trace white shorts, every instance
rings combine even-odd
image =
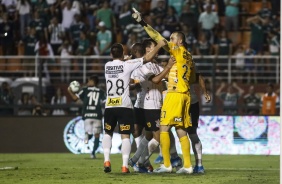
[[[95,134],[102,133],[102,122],[101,120],[93,119],[85,119],[84,122],[84,129],[86,133],[91,134]]]

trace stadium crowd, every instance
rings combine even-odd
[[[272,63],[271,59],[258,60],[252,59],[241,59],[242,56],[263,55],[280,56],[280,0],[260,1],[224,0],[98,0],[1,0],[0,13],[0,54],[4,56],[19,55],[17,47],[22,46],[25,56],[73,56],[88,56],[92,55],[109,56],[112,43],[119,42],[128,48],[134,43],[138,42],[147,36],[143,28],[131,18],[131,8],[134,7],[142,13],[144,19],[166,38],[174,31],[181,31],[185,33],[188,49],[192,55],[207,56],[213,55],[216,59],[219,56],[236,56],[235,69],[246,71],[246,75],[256,75],[256,70],[262,71],[272,71],[274,66],[260,65],[260,63]],[[70,83],[70,71],[72,67],[72,60],[68,59],[47,61],[61,63],[61,71],[66,74],[61,77],[62,82]],[[225,75],[227,69],[226,60],[218,58],[216,72]],[[30,71],[35,61],[31,59],[23,59],[23,71]],[[204,58],[198,61],[200,71],[206,71],[207,67],[200,64],[212,61]],[[266,83],[270,81],[249,80],[247,76],[241,81],[247,83]],[[256,11],[251,10],[255,3],[260,5]],[[23,76],[33,76],[33,72],[26,72]],[[262,75],[274,75],[271,72],[267,72]],[[31,113],[37,114],[36,108]],[[244,33],[250,33],[246,38]],[[51,97],[46,101],[51,102]],[[38,110],[42,106],[37,105]],[[26,99],[25,94],[22,99]]]

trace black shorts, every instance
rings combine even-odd
[[[119,107],[115,108],[107,108],[105,109],[104,118],[104,128],[105,132],[110,133],[112,133],[114,130],[118,122],[119,128],[119,133],[122,134],[131,134],[134,130],[134,113],[133,109],[129,108],[126,108]]]
[[[144,109],[145,117],[145,126],[144,126],[146,131],[158,131],[159,129],[160,123],[160,119],[161,109]]]
[[[198,127],[199,113],[199,102],[195,103],[190,105],[190,111],[189,111],[192,123],[192,127],[188,127],[187,132],[188,130],[188,134],[195,134]]]
[[[144,128],[144,127],[146,123],[145,118],[145,114],[144,109],[140,108],[134,108],[135,119],[134,124],[137,124],[140,128]]]

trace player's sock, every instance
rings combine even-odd
[[[144,137],[141,141],[139,146],[132,158],[131,158],[134,163],[136,163],[139,159],[143,152],[146,146],[147,147],[148,147],[148,143],[149,141]]]
[[[159,156],[162,156],[162,150],[160,144],[159,147]]]
[[[150,155],[157,149],[160,144],[157,140],[153,138],[153,140],[152,138],[148,144],[148,148],[149,154]]]
[[[95,137],[94,141],[94,145],[93,149],[92,154],[95,155],[97,148],[98,150],[99,144],[99,137]]]
[[[189,135],[190,140],[191,140],[193,152],[194,152],[195,160],[196,164],[194,165],[198,166],[202,166],[202,145],[200,140],[197,134],[193,134]]]
[[[144,137],[142,133],[139,137],[135,138],[136,148],[138,149],[139,146],[141,141],[143,138]]]
[[[188,136],[184,136],[179,139],[181,146],[183,156],[184,162],[184,167],[186,168],[190,168],[191,166],[190,148],[190,141],[188,140]]]
[[[102,145],[104,154],[104,162],[109,161],[110,161],[110,154],[112,143],[112,137],[110,135],[106,134],[105,133],[102,141]]]
[[[162,153],[164,160],[164,166],[166,167],[170,167],[171,163],[170,162],[170,151],[169,153],[170,147],[170,140],[169,133],[167,132],[161,132],[160,135],[161,145]]]
[[[128,161],[131,150],[131,143],[129,138],[124,138],[126,139],[122,139],[122,145],[121,150],[123,162],[123,166],[126,166],[128,169]]]

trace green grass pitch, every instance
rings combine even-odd
[[[263,184],[278,184],[280,171],[279,160],[279,156],[234,155],[203,155],[203,162],[206,172],[204,175],[190,175],[170,173],[168,174],[151,174],[133,173],[132,169],[130,174],[121,174],[121,154],[115,154],[111,155],[112,173],[103,173],[103,154],[97,154],[97,160],[90,159],[88,154],[75,155],[70,153],[58,154],[0,154],[0,168],[10,166],[19,168],[16,170],[0,170],[0,184],[7,184],[68,184],[123,184],[127,183],[134,184],[187,184]],[[155,153],[151,159],[152,163],[157,156]],[[157,164],[152,165],[156,168]],[[194,158],[192,154],[192,162]]]

